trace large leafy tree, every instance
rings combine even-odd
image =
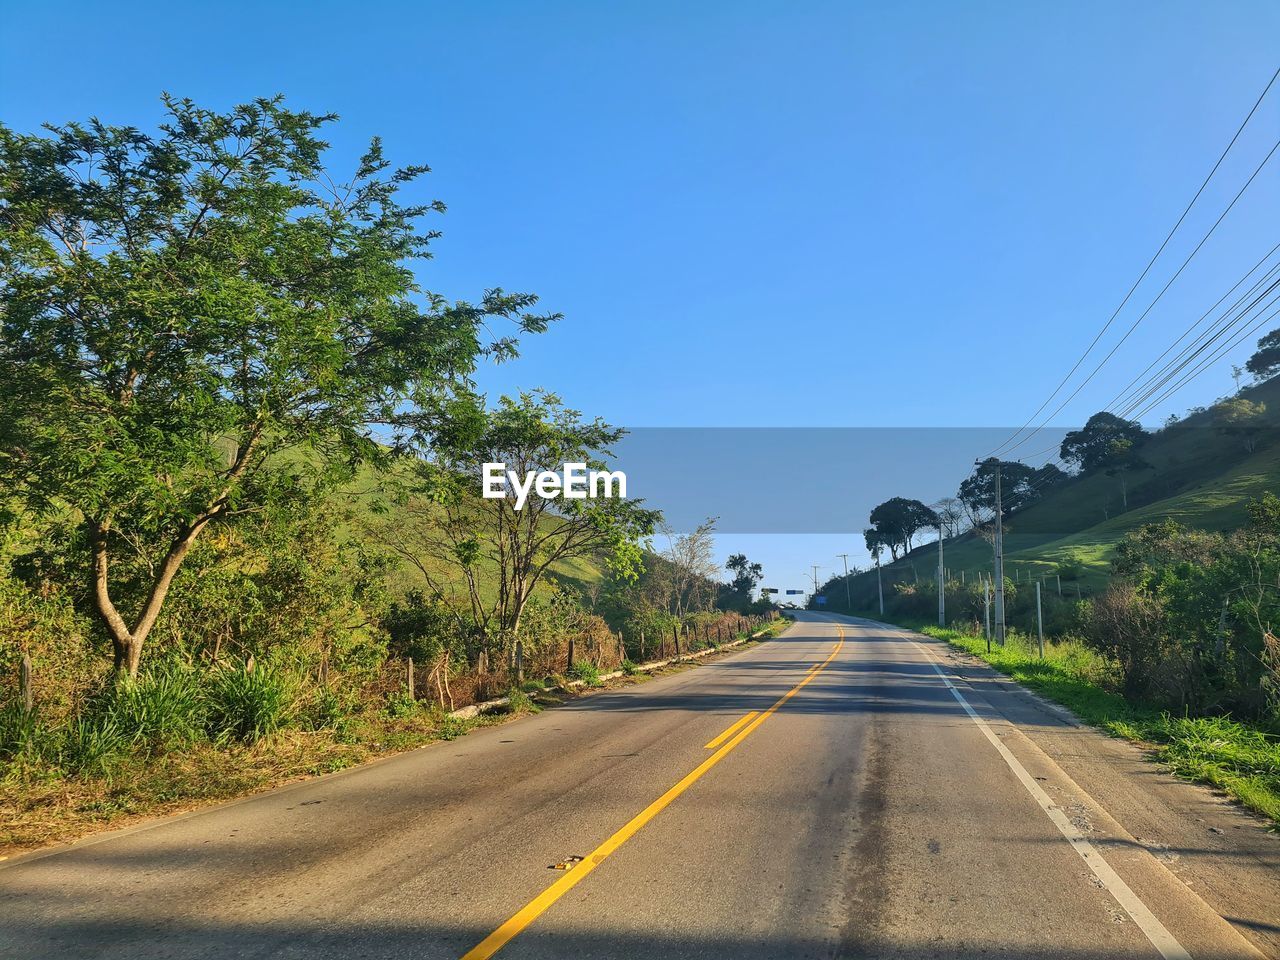
[[[536,298],[490,290],[478,304],[452,303],[418,288],[412,268],[435,235],[419,225],[440,203],[404,204],[399,195],[426,167],[392,168],[376,139],[346,179],[327,170],[321,128],[336,118],[288,109],[280,98],[257,101],[220,113],[166,97],[167,119],[154,134],[94,121],[49,127],[41,136],[0,128],[0,480],[30,511],[73,519],[91,602],[113,644],[116,666],[133,674],[171,586],[195,540],[211,525],[268,509],[399,445],[424,440],[468,400],[469,377],[480,355],[511,356],[518,331],[540,331],[551,318],[530,313]],[[489,337],[485,323],[498,316],[515,322],[510,336]]]
[[[642,570],[641,541],[651,535],[662,515],[643,506],[643,501],[621,497],[545,498],[532,491],[520,507],[509,489],[503,498],[481,498],[483,463],[503,463],[522,478],[528,472],[559,471],[572,462],[603,471],[611,448],[626,432],[597,420],[587,420],[549,393],[527,393],[514,398],[502,397],[496,409],[485,414],[477,434],[440,442],[431,459],[420,462],[418,476],[395,519],[380,526],[383,540],[422,574],[433,596],[451,605],[476,632],[475,656],[509,653],[535,589],[554,576],[557,566],[583,558],[601,559],[619,580],[633,580]]]
[[[1048,466],[1038,470],[1017,461],[1004,461],[991,457],[978,464],[972,474],[960,484],[958,498],[973,525],[979,526],[994,518],[997,467],[999,472],[1002,511],[1005,517],[1028,505],[1040,496],[1043,484],[1051,483],[1054,475],[1044,472],[1052,469]]]
[[[894,560],[910,551],[915,536],[921,529],[938,526],[938,519],[934,511],[918,500],[895,497],[876,506],[871,512],[869,517],[879,542],[888,547]]]
[[[1149,436],[1139,422],[1124,419],[1104,411],[1092,415],[1083,428],[1067,433],[1060,447],[1061,460],[1077,465],[1082,472],[1090,472],[1110,465],[1114,462],[1130,458],[1132,454]]]
[[[763,577],[763,568],[761,563],[749,561],[745,554],[738,553],[730,556],[725,565],[726,569],[734,574],[730,587],[734,593],[749,601],[753,592]]]
[[[881,538],[881,534],[874,528],[868,527],[863,532],[866,548],[873,561],[878,564],[883,553],[885,544]]]
[[[1280,372],[1280,328],[1268,333],[1258,340],[1258,348],[1246,363],[1246,369],[1259,380],[1265,380]]]
[[[1240,396],[1223,401],[1211,409],[1215,425],[1223,434],[1240,439],[1246,452],[1253,453],[1256,449],[1259,440],[1266,430],[1266,406],[1264,402],[1250,400]]]

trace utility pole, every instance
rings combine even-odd
[[[943,549],[944,528],[940,520],[938,528],[939,537],[938,542],[938,572],[937,576],[938,606],[938,624],[939,628],[945,628],[945,573]]]
[[[984,633],[988,654],[991,650],[991,591],[989,582],[984,582]]]
[[[880,560],[878,554],[875,559],[876,563],[877,580],[879,609],[879,615],[883,617],[884,613],[884,602]]]
[[[994,552],[995,604],[995,632],[997,642],[1003,647],[1006,639],[1004,579],[1003,560],[1003,531],[1001,465],[998,458],[994,464],[995,474],[995,519]]]
[[[848,564],[847,562],[848,554],[846,553],[837,556],[841,557],[844,563],[844,570],[846,601],[846,612],[851,612],[851,599],[849,579]]]
[[[813,582],[813,596],[817,596],[819,588],[818,587],[818,582],[817,573],[820,568],[818,564],[813,564],[812,567],[813,572],[812,576]]]
[[[1042,660],[1044,656],[1044,645],[1043,622],[1041,599],[1041,584],[1038,580],[1035,585],[1036,603],[1037,628],[1039,656]]]

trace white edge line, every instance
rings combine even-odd
[[[1102,884],[1132,919],[1165,960],[1192,960],[1191,955],[1167,929],[1106,861],[1098,850],[1074,825],[1028,772],[986,722],[971,706],[948,676],[918,642],[911,641],[925,656],[926,660],[947,686],[954,697],[995,748],[1018,779]]]

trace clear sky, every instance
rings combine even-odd
[[[567,319],[510,366],[483,377],[490,391],[552,387],[578,408],[627,426],[1020,426],[1072,363],[1135,280],[1277,66],[1280,6],[1270,2],[998,3],[271,3],[6,3],[0,33],[0,120],[19,129],[96,114],[107,121],[153,127],[162,89],[217,107],[281,91],[296,105],[343,116],[333,135],[338,163],[379,133],[393,159],[433,166],[422,192],[449,204],[424,282],[448,296],[475,297],[486,285],[534,291]],[[1280,159],[1276,157],[1155,311],[1056,422],[1077,424],[1103,405],[1279,239]],[[1147,304],[1280,134],[1280,91],[1273,91],[1134,304]],[[794,580],[844,540],[751,539],[772,580]],[[1148,419],[1228,393],[1230,366],[1250,353],[1247,343]]]

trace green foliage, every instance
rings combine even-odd
[[[1005,516],[1025,507],[1040,496],[1048,482],[1060,478],[1051,473],[1049,466],[1037,470],[1018,461],[1002,461],[991,456],[977,466],[972,474],[961,483],[957,496],[974,524],[994,517],[996,493],[996,470],[1000,475],[1001,508]]]
[[[491,290],[475,306],[420,292],[411,263],[426,257],[434,232],[420,230],[420,219],[443,205],[401,202],[400,192],[427,168],[392,169],[375,138],[349,178],[326,170],[321,129],[336,118],[287,109],[281,99],[257,100],[220,114],[166,96],[167,121],[156,134],[90,121],[23,135],[0,126],[0,431],[0,482],[37,516],[67,515],[79,525],[75,551],[81,572],[99,571],[92,600],[113,640],[117,665],[136,673],[142,645],[190,548],[207,527],[305,500],[318,488],[350,476],[353,463],[386,460],[391,453],[374,439],[390,433],[400,447],[455,430],[475,407],[468,382],[479,356],[510,357],[516,348],[512,337],[487,338],[488,323],[505,318],[521,332],[541,332],[552,318],[530,313],[536,298]]]
[[[58,761],[66,770],[83,775],[108,775],[133,746],[134,739],[130,732],[124,729],[111,716],[79,716],[68,723],[62,732]]]
[[[638,665],[631,660],[624,658],[620,666],[620,668],[625,675],[630,676],[637,674],[639,672]]]
[[[207,707],[198,674],[190,667],[177,662],[161,662],[150,666],[135,678],[125,676],[113,679],[90,706],[86,716],[91,723],[117,730],[134,744],[156,750],[178,747],[202,737]]]
[[[1084,631],[1091,644],[1119,661],[1127,693],[1168,703],[1182,712],[1202,713],[1228,710],[1255,717],[1267,711],[1268,667],[1265,643],[1280,621],[1280,536],[1269,527],[1273,501],[1261,500],[1250,511],[1264,524],[1225,534],[1190,530],[1172,521],[1146,525],[1127,536],[1117,547],[1114,565],[1116,580],[1093,604]]]
[[[921,529],[938,525],[938,517],[931,509],[918,500],[895,497],[878,505],[871,511],[870,518],[874,530],[873,537],[876,543],[888,546],[894,559],[898,558],[900,549],[903,555],[910,551],[914,537]]]
[[[1074,558],[1067,558],[1057,563],[1054,569],[1056,574],[1061,580],[1068,581],[1078,581],[1083,577],[1086,571],[1085,565],[1081,560]]]
[[[1173,715],[1145,703],[1132,701],[1117,692],[1116,666],[1089,647],[1073,639],[1049,644],[1042,660],[1027,638],[1014,635],[1006,648],[994,647],[988,654],[984,640],[958,631],[925,628],[924,632],[977,655],[1021,683],[1070,708],[1080,718],[1120,737],[1156,744],[1158,758],[1179,776],[1220,788],[1250,808],[1280,824],[1280,742],[1261,728],[1223,716],[1200,717]]]
[[[1280,329],[1276,329],[1264,335],[1257,343],[1258,348],[1246,363],[1246,369],[1257,378],[1262,379],[1270,378],[1280,371]]]
[[[358,705],[351,696],[344,696],[337,691],[327,687],[321,687],[309,700],[299,714],[299,719],[303,727],[310,730],[332,729],[343,739],[349,732],[350,720],[357,710]]]
[[[384,711],[387,716],[396,719],[405,719],[416,715],[421,711],[421,706],[415,698],[406,691],[398,690],[387,695]]]
[[[762,564],[749,562],[745,554],[732,554],[724,566],[735,575],[730,585],[733,593],[737,594],[742,601],[750,602],[751,595],[763,576]]]
[[[597,419],[588,420],[550,393],[536,392],[501,398],[496,408],[477,417],[473,434],[443,437],[430,459],[419,462],[418,484],[407,494],[409,523],[383,530],[383,536],[421,572],[433,594],[467,610],[484,651],[495,659],[505,656],[522,628],[527,606],[553,565],[587,557],[604,563],[616,579],[633,581],[643,568],[640,542],[651,534],[661,514],[643,507],[643,501],[618,495],[547,499],[533,494],[520,504],[509,489],[505,497],[481,498],[479,489],[483,463],[502,463],[519,477],[581,463],[586,470],[606,471],[610,449],[626,432]],[[450,558],[464,581],[462,590],[452,589],[425,560],[431,556]],[[495,579],[498,588],[488,593],[480,588],[486,575]]]
[[[15,698],[0,702],[0,760],[8,760],[31,753],[36,750],[41,729],[38,713],[34,710],[29,711]]]
[[[569,668],[568,675],[570,679],[579,681],[589,687],[595,687],[601,685],[600,673],[597,667],[588,661],[578,660]]]
[[[468,655],[469,642],[475,635],[475,629],[466,615],[460,615],[441,600],[429,598],[420,591],[410,591],[402,601],[392,601],[383,619],[383,625],[390,637],[391,649],[396,656],[411,657],[419,664],[435,663],[441,656],[464,658]]]
[[[1130,456],[1132,451],[1142,444],[1149,436],[1137,421],[1126,420],[1106,412],[1099,412],[1090,417],[1082,429],[1068,432],[1061,445],[1060,456],[1063,461],[1076,464],[1083,472],[1089,472],[1112,465]]]
[[[208,684],[209,708],[207,718],[208,734],[213,741],[222,744],[234,742],[253,743],[274,733],[288,721],[294,701],[294,682],[282,670],[260,664],[249,670],[231,666],[218,668],[210,672]]]
[[[1246,452],[1253,452],[1265,428],[1266,403],[1241,397],[1235,397],[1216,404],[1211,410],[1211,414],[1218,429],[1226,435],[1238,439],[1243,445]]]
[[[539,708],[527,691],[520,688],[514,688],[507,694],[508,700],[507,712],[515,714],[538,712]]]

